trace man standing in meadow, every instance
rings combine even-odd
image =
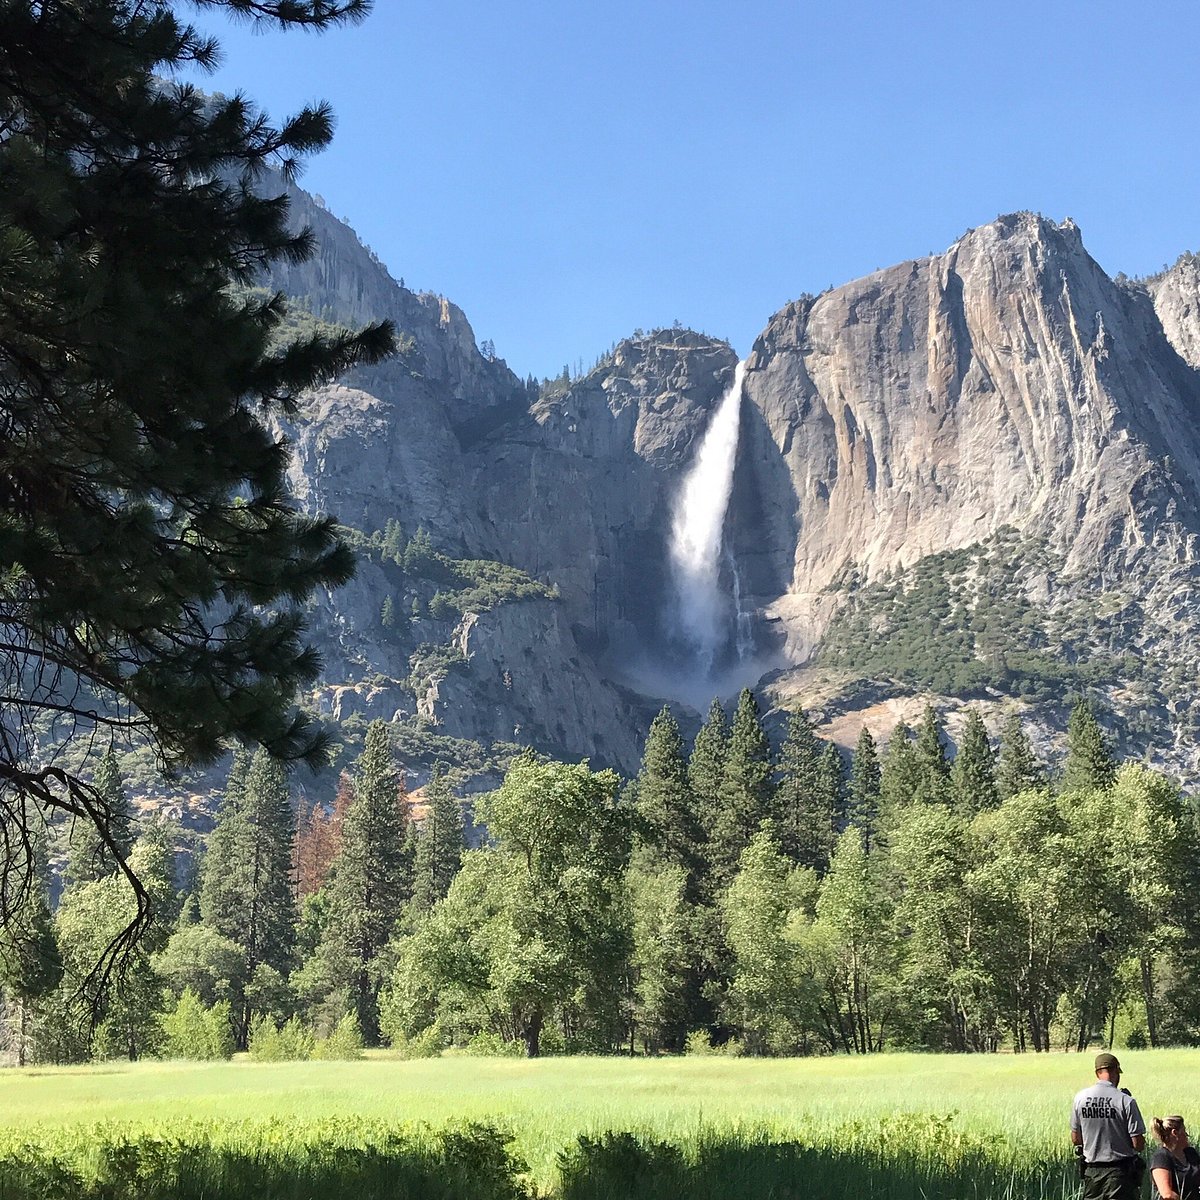
[[[1083,1200],[1137,1200],[1145,1166],[1140,1154],[1145,1144],[1145,1125],[1136,1100],[1120,1086],[1121,1070],[1118,1058],[1104,1051],[1095,1058],[1096,1082],[1078,1093],[1074,1098],[1070,1130],[1072,1145],[1082,1148],[1083,1168]]]

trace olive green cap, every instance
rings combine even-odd
[[[1095,1070],[1098,1072],[1102,1070],[1113,1070],[1120,1071],[1121,1069],[1119,1061],[1114,1055],[1108,1052],[1102,1052],[1095,1057]]]

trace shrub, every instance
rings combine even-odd
[[[354,1013],[346,1012],[329,1036],[316,1042],[311,1056],[320,1059],[350,1061],[361,1059],[364,1043],[357,1017]]]
[[[176,1002],[175,1007],[160,1018],[164,1039],[160,1054],[166,1058],[193,1060],[216,1060],[231,1058],[234,1049],[230,1016],[230,1003],[226,1001],[214,1005],[211,1009],[205,1006],[196,993],[190,987],[185,989]]]
[[[392,1049],[397,1058],[408,1060],[438,1057],[445,1044],[445,1038],[439,1022],[435,1022],[413,1037],[398,1035],[392,1040]]]

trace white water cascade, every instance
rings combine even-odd
[[[719,403],[700,444],[699,450],[675,499],[669,550],[675,615],[679,636],[696,655],[702,674],[711,673],[717,655],[727,640],[729,602],[720,589],[724,523],[731,493],[738,440],[745,364],[739,361],[731,385]],[[737,650],[741,656],[745,637],[739,623]]]

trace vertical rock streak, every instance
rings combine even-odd
[[[740,412],[745,364],[739,361],[731,384],[718,406],[674,502],[669,554],[673,589],[674,628],[678,638],[696,658],[696,667],[705,674],[711,671],[718,653],[727,640],[728,602],[719,589],[724,523],[731,493],[740,425]]]

